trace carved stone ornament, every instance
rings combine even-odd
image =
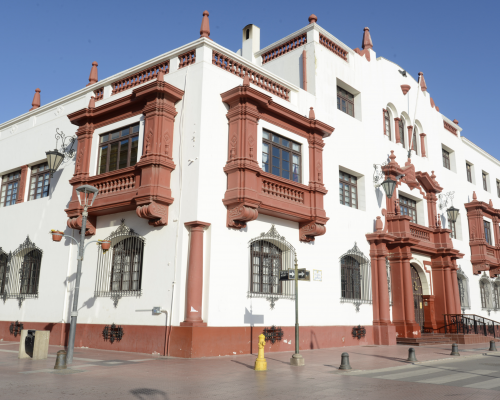
[[[300,227],[299,233],[300,239],[301,241],[310,242],[315,240],[315,236],[320,236],[325,234],[326,232],[326,228],[324,225],[314,222],[310,222]]]
[[[89,216],[87,220],[86,226],[86,230],[85,234],[86,236],[90,236],[95,235],[96,231],[96,217]],[[68,219],[67,224],[68,227],[76,230],[81,231],[83,219],[82,215],[79,215],[79,216],[71,218]]]
[[[246,227],[246,223],[257,219],[258,215],[258,210],[247,206],[239,205],[229,210],[228,209],[227,218],[227,225],[232,228],[241,229]]]
[[[151,202],[150,204],[136,207],[136,214],[141,218],[149,219],[149,225],[156,226],[162,226],[167,224],[168,218],[168,208],[166,205],[162,205],[155,202]]]

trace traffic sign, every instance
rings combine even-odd
[[[298,280],[301,280],[310,281],[310,271],[308,271],[304,268],[305,269],[298,269]]]
[[[294,269],[290,269],[288,270],[280,271],[280,276],[279,280],[281,281],[290,280],[295,280],[295,271]],[[305,269],[298,269],[298,280],[301,280],[310,281],[310,272]]]

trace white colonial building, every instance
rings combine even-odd
[[[0,213],[0,340],[16,340],[8,329],[16,320],[26,328],[51,330],[50,344],[66,345],[75,283],[77,248],[69,238],[53,242],[51,228],[79,238],[83,216],[74,189],[86,183],[100,189],[85,228],[87,240],[108,239],[112,244],[108,253],[93,243],[86,250],[81,278],[76,346],[165,354],[183,357],[247,354],[255,350],[258,334],[274,325],[284,330],[282,339],[268,346],[274,351],[294,350],[294,288],[290,281],[279,281],[280,271],[294,267],[294,260],[310,272],[310,281],[299,281],[300,347],[304,349],[362,344],[393,344],[407,340],[422,341],[421,333],[440,332],[458,314],[474,314],[495,320],[500,318],[500,288],[495,281],[500,265],[500,162],[465,138],[457,122],[441,114],[421,73],[414,78],[401,67],[375,53],[368,28],[364,29],[362,49],[353,50],[319,26],[313,14],[308,25],[261,50],[259,28],[249,24],[242,31],[242,48],[234,53],[211,40],[207,11],[204,15],[199,39],[101,81],[94,62],[87,87],[48,104],[40,106],[40,89],[36,92],[31,111],[0,125],[0,175],[2,179]],[[45,152],[54,149],[56,132],[78,137],[73,147],[57,143],[57,149],[68,151],[66,160],[51,177]],[[114,323],[123,329],[122,339],[111,342],[103,337],[103,328]],[[397,184],[389,199],[380,183],[389,178]],[[455,223],[448,221],[447,211],[452,205],[460,211]],[[355,338],[353,327],[364,327],[367,335]]]

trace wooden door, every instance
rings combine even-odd
[[[424,323],[423,295],[421,281],[418,273],[414,266],[411,266],[411,270],[413,291],[414,302],[415,318],[416,321],[420,326],[423,331]]]

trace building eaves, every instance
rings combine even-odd
[[[464,144],[465,144],[479,153],[483,156],[497,165],[500,166],[500,160],[497,159],[475,144],[462,135],[461,138]]]

